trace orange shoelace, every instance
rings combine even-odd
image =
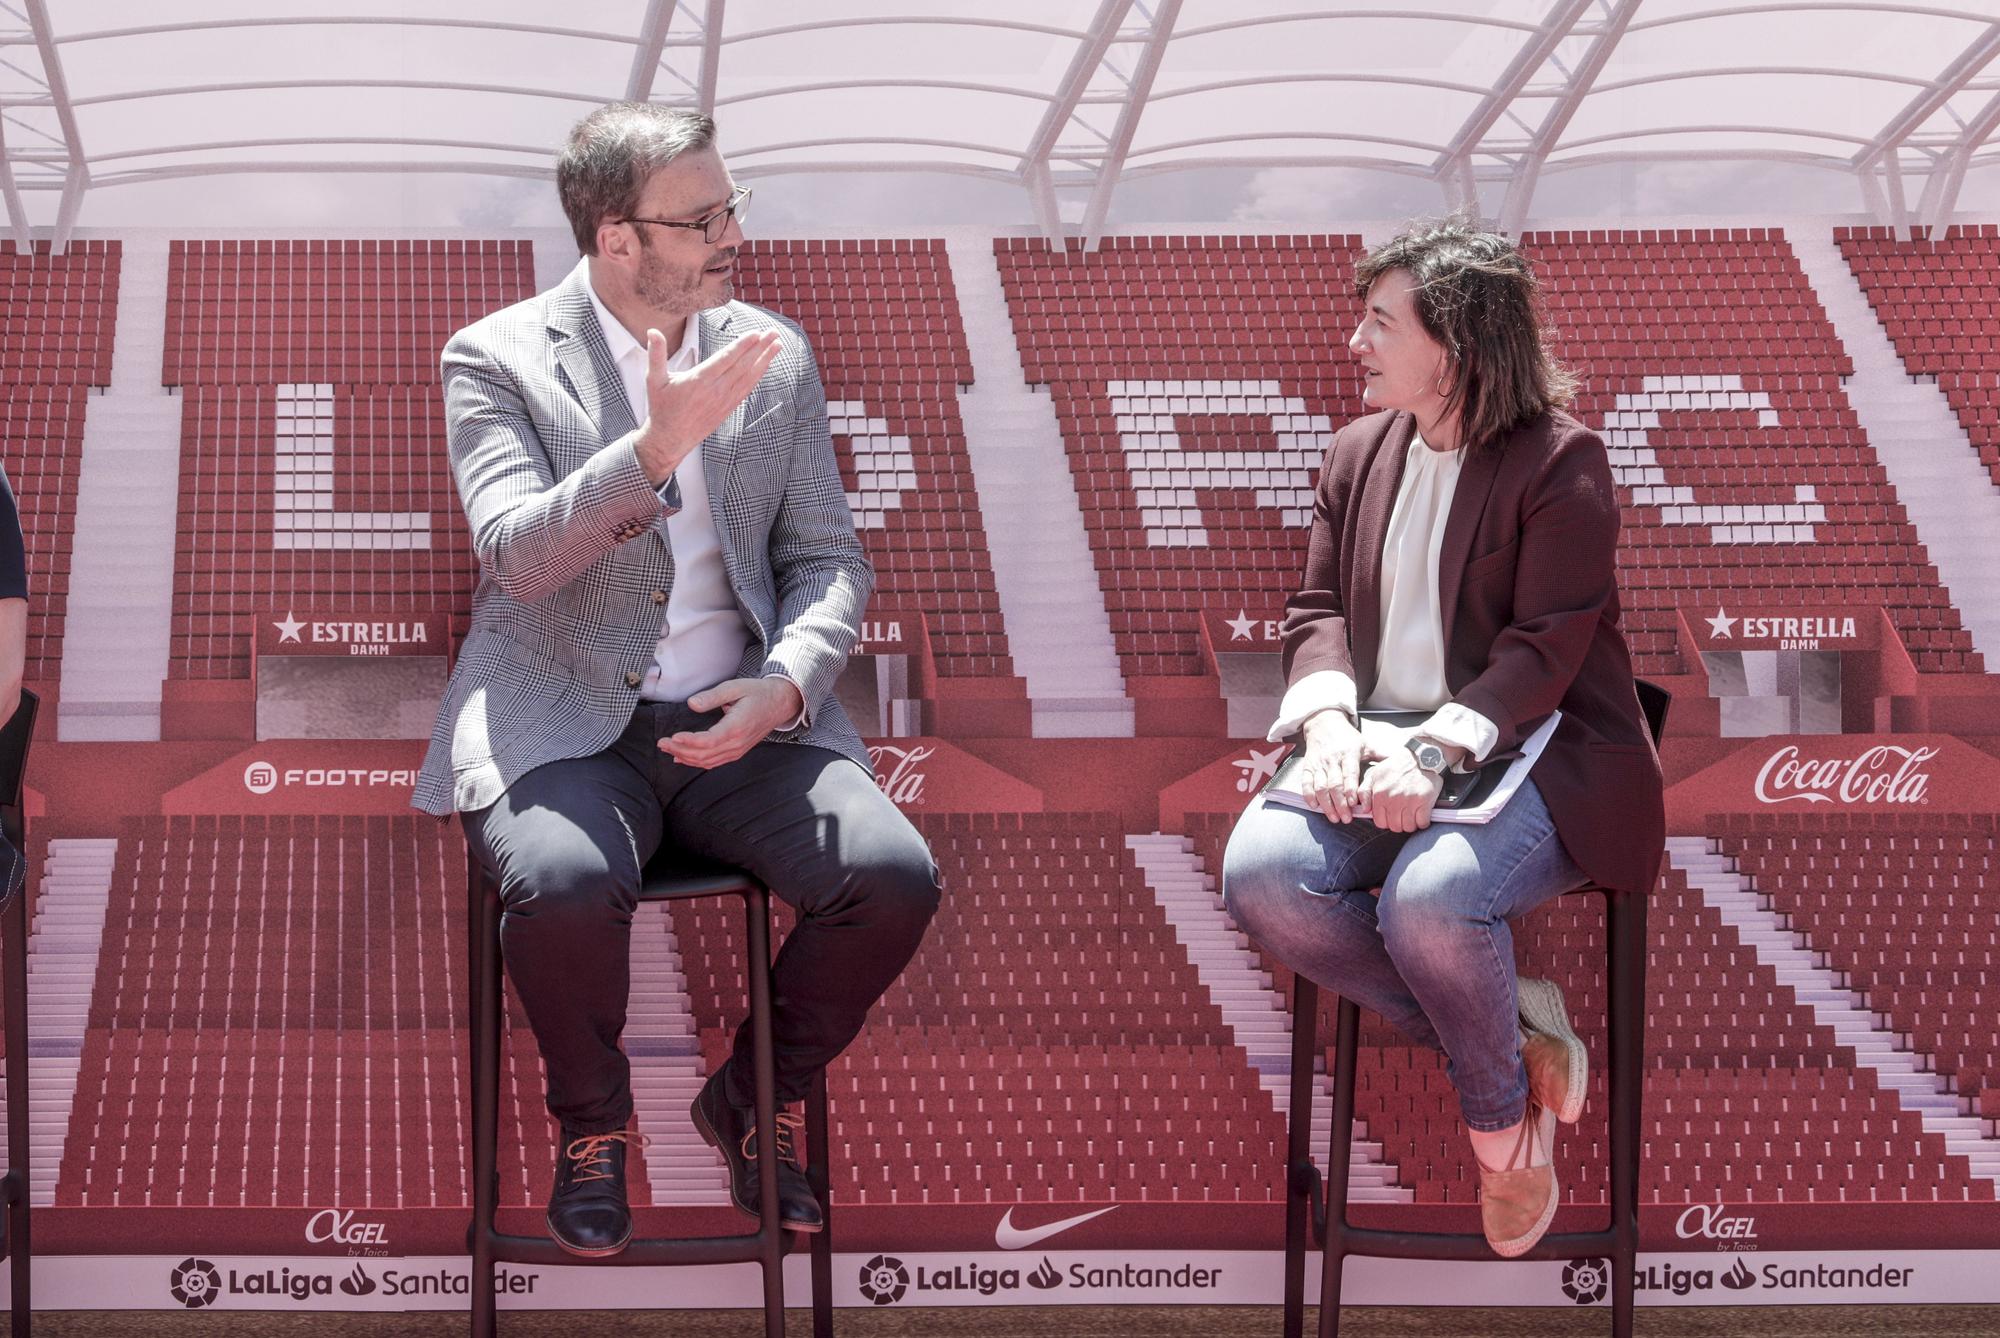
[[[780,1160],[796,1164],[798,1160],[793,1143],[793,1131],[804,1128],[803,1116],[780,1111],[776,1116],[774,1139]],[[741,1142],[741,1150],[745,1160],[754,1161],[759,1157],[755,1146],[756,1132],[754,1125],[744,1136]]]
[[[614,1143],[623,1143],[630,1147],[644,1148],[650,1141],[648,1137],[635,1131],[621,1130],[577,1137],[568,1144],[564,1152],[565,1157],[576,1164],[572,1177],[575,1183],[612,1179],[609,1146]]]

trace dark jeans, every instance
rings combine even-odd
[[[619,1046],[629,995],[629,939],[641,867],[662,843],[750,870],[800,914],[774,963],[773,1029],[778,1100],[801,1100],[813,1076],[858,1036],[869,1010],[910,961],[940,900],[940,875],[921,836],[863,769],[826,748],[766,741],[735,762],[707,770],[685,766],[657,748],[659,738],[708,726],[720,713],[692,713],[681,703],[641,702],[623,735],[603,753],[541,765],[514,783],[494,806],[463,815],[468,841],[499,881],[503,903],[502,942],[507,968],[532,1025],[547,1069],[549,1110],[579,1134],[623,1129],[632,1112],[629,1063]],[[739,1028],[725,1078],[732,1101],[752,1104],[748,1020]]]

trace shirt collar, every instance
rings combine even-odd
[[[589,280],[587,259],[578,263],[584,270],[584,285],[592,307],[615,363],[621,363],[634,354],[644,359],[644,347],[605,306]],[[687,318],[680,347],[670,358],[670,364],[690,365],[699,359],[699,312]]]

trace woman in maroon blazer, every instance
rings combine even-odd
[[[1559,1197],[1553,1161],[1554,1126],[1580,1117],[1588,1062],[1553,982],[1516,979],[1509,921],[1587,880],[1642,893],[1655,882],[1665,834],[1660,768],[1639,705],[1619,618],[1614,556],[1620,514],[1605,449],[1598,436],[1563,413],[1575,383],[1546,351],[1535,277],[1508,239],[1455,221],[1403,234],[1371,252],[1356,269],[1366,311],[1349,345],[1365,370],[1367,415],[1338,432],[1321,470],[1304,578],[1283,625],[1287,691],[1270,739],[1304,738],[1301,784],[1312,811],[1254,800],[1232,836],[1222,870],[1226,905],[1241,927],[1292,969],[1378,1012],[1413,1040],[1444,1052],[1481,1177],[1482,1216],[1489,1243],[1503,1256],[1523,1254],[1545,1233]],[[1430,824],[1445,773],[1512,752],[1558,708],[1562,718],[1526,783],[1489,824]],[[1428,712],[1428,721],[1407,737],[1359,722],[1358,708]]]

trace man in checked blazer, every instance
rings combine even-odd
[[[626,102],[600,109],[576,126],[557,164],[558,190],[584,258],[558,287],[460,330],[442,354],[450,456],[481,566],[471,626],[446,691],[412,803],[431,814],[461,813],[468,842],[500,881],[506,962],[539,1043],[560,1138],[548,1219],[554,1239],[575,1255],[614,1255],[632,1235],[624,1178],[633,1097],[620,1035],[627,1016],[629,935],[641,865],[663,844],[750,869],[800,913],[773,969],[777,1098],[798,1101],[815,1073],[845,1048],[914,953],[939,900],[939,873],[920,835],[876,786],[867,752],[833,694],[874,580],[842,493],[817,365],[797,324],[731,298],[747,190],[734,189],[706,115]],[[755,1215],[760,1170],[776,1166],[784,1226],[814,1232],[824,1221],[791,1146],[799,1118],[781,1113],[775,1156],[755,1147],[747,1024],[692,1108],[696,1128],[728,1161],[735,1205]]]

